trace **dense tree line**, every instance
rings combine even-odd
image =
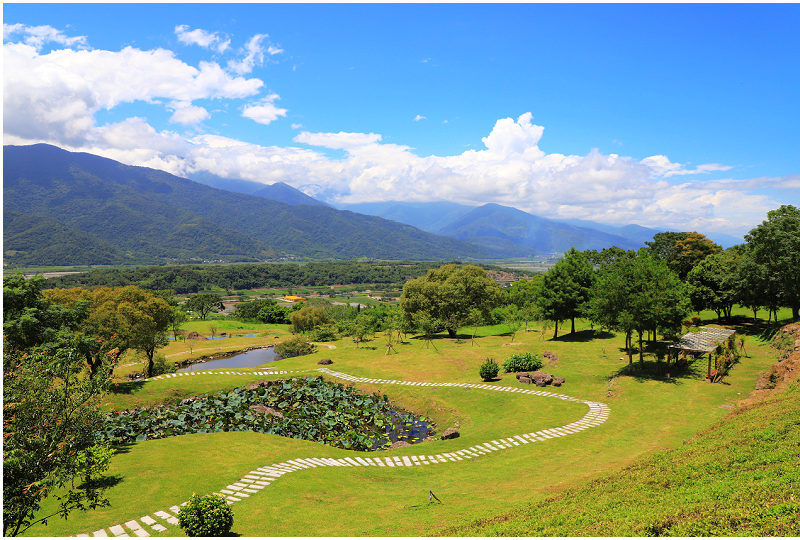
[[[283,288],[301,286],[318,286],[364,284],[391,285],[401,286],[409,279],[424,275],[428,270],[442,266],[441,262],[384,262],[334,261],[303,264],[265,264],[211,265],[207,266],[195,265],[164,267],[147,267],[131,269],[97,269],[90,272],[49,279],[47,287],[104,286],[115,287],[133,285],[146,289],[171,289],[180,294],[192,294],[216,288],[227,290],[246,290],[260,288]],[[481,265],[483,269],[503,270],[499,266]]]

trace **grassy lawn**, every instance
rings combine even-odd
[[[521,446],[468,461],[411,468],[319,468],[294,472],[255,495],[234,505],[234,532],[248,536],[412,536],[445,534],[454,527],[531,504],[626,466],[642,456],[681,447],[685,439],[710,426],[729,412],[726,407],[750,392],[758,375],[775,361],[766,330],[748,337],[746,356],[719,385],[705,382],[705,363],[700,359],[667,379],[660,375],[654,353],[645,354],[645,368],[630,376],[623,373],[628,359],[620,360],[625,336],[592,330],[589,324],[579,320],[574,335],[560,330],[558,339],[536,327],[517,333],[513,341],[502,326],[480,328],[473,346],[466,328],[456,341],[439,336],[429,345],[411,336],[396,347],[397,354],[386,355],[386,342],[381,334],[358,348],[348,340],[334,342],[311,355],[278,361],[268,366],[289,370],[314,370],[322,357],[334,360],[331,369],[357,376],[415,381],[481,383],[477,368],[486,356],[501,362],[515,352],[554,352],[559,358],[542,370],[567,378],[564,387],[547,390],[608,404],[612,417],[601,426],[567,437]],[[48,526],[31,529],[27,534],[50,536],[88,532],[149,514],[187,500],[193,492],[206,493],[220,489],[254,468],[294,458],[368,456],[310,442],[246,432],[185,435],[124,446],[113,459],[110,473],[117,483],[107,492],[112,504],[107,508],[72,515],[68,521],[53,519]],[[582,404],[554,399],[474,389],[355,384],[364,391],[385,393],[399,406],[434,419],[439,432],[456,425],[462,437],[448,441],[428,441],[414,447],[381,452],[380,456],[432,454],[457,450],[494,439],[567,424],[580,418],[588,409]],[[175,401],[189,396],[231,388],[262,377],[252,374],[184,377],[118,385],[105,406],[120,409]],[[285,326],[249,325],[228,321],[191,322],[200,331],[211,323],[228,332],[275,332],[270,336],[196,342],[194,356],[234,343],[236,347],[277,342],[288,334]],[[189,348],[180,341],[161,351],[170,358],[183,358]],[[506,374],[490,385],[522,387],[513,375]],[[429,489],[445,504],[428,504]],[[715,324],[715,314],[703,314],[704,321]],[[179,535],[182,531],[172,527],[166,534]],[[455,534],[473,534],[469,529]],[[736,320],[745,329],[746,321]]]

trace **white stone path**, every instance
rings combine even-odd
[[[496,439],[456,451],[431,455],[380,457],[313,458],[295,459],[258,468],[247,473],[239,480],[213,493],[223,496],[231,504],[255,495],[285,474],[304,469],[329,466],[344,467],[402,467],[428,465],[461,461],[526,444],[534,443],[574,434],[599,425],[606,421],[610,414],[610,409],[604,403],[594,402],[533,388],[504,387],[485,384],[416,382],[358,377],[324,368],[313,370],[333,377],[359,383],[386,384],[427,387],[457,387],[514,393],[559,399],[586,404],[590,409],[581,419],[563,426]],[[185,502],[169,508],[169,512],[164,510],[90,533],[79,534],[75,536],[116,537],[146,536],[166,531],[168,527],[178,525],[177,514]],[[158,376],[149,380],[155,380],[185,376],[216,375],[257,375],[262,376],[302,372],[269,370],[252,372],[214,371],[188,372]]]

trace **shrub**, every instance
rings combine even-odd
[[[542,367],[543,363],[538,355],[529,353],[518,353],[520,354],[515,354],[506,359],[502,366],[505,373],[527,371],[537,371]]]
[[[487,358],[484,363],[480,366],[479,370],[479,374],[484,381],[488,381],[496,377],[499,371],[499,365],[491,358]]]
[[[304,335],[297,335],[289,339],[276,345],[274,349],[277,354],[282,358],[286,358],[305,355],[313,353],[315,350],[315,345],[308,340]]]
[[[152,375],[155,376],[176,372],[176,368],[173,362],[168,361],[164,355],[160,354],[156,354],[154,357],[153,371]]]
[[[338,337],[335,327],[331,324],[313,329],[310,335],[313,341],[322,342],[336,341]]]
[[[233,511],[224,499],[218,495],[209,495],[201,497],[193,494],[186,506],[182,507],[178,514],[179,526],[191,537],[198,537],[221,536],[229,534],[233,524]]]

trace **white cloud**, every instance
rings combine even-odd
[[[245,105],[242,114],[243,117],[249,118],[261,124],[268,124],[275,120],[280,116],[286,117],[287,109],[281,109],[274,105],[274,101],[280,98],[277,94],[272,94],[255,103]]]
[[[343,132],[337,133],[318,133],[302,132],[293,138],[293,141],[308,144],[314,146],[320,146],[335,149],[344,149],[349,150],[368,145],[373,145],[382,140],[381,135],[372,133],[368,134],[358,133],[347,133]]]
[[[229,46],[231,41],[220,36],[219,32],[210,32],[200,29],[189,31],[189,25],[177,25],[174,30],[176,35],[181,43],[188,45],[198,45],[207,49],[212,49],[222,54]]]
[[[641,162],[649,167],[653,172],[654,176],[665,178],[677,175],[699,174],[717,171],[727,171],[734,167],[715,163],[698,165],[695,170],[686,169],[681,163],[672,163],[666,156],[660,155],[656,155],[641,160]]]
[[[63,32],[48,25],[36,26],[29,26],[21,24],[16,24],[10,25],[3,23],[3,41],[10,40],[13,35],[18,34],[22,34],[24,43],[33,47],[38,51],[43,47],[45,43],[52,42],[69,47],[76,46],[80,48],[88,48],[87,36],[67,37]]]
[[[268,38],[268,34],[257,34],[247,41],[242,51],[245,55],[241,60],[232,60],[228,62],[228,69],[240,75],[243,75],[251,72],[255,66],[263,65],[265,52],[270,55],[274,55],[284,52],[283,50],[270,45],[265,49],[262,42]]]
[[[169,121],[175,123],[180,123],[185,125],[196,124],[210,118],[210,113],[205,108],[197,106],[193,106],[187,103],[179,103],[174,107],[175,111]]]
[[[293,123],[292,125],[291,123],[291,128],[294,129],[299,129],[303,128],[303,125],[298,123]]]
[[[148,51],[127,47],[118,52],[95,50],[78,51],[63,49],[40,55],[34,45],[7,42],[3,47],[4,84],[4,136],[66,144],[75,144],[89,136],[94,124],[94,114],[101,109],[111,109],[119,104],[141,101],[157,104],[161,98],[190,105],[193,100],[213,98],[241,98],[256,94],[263,85],[260,79],[231,76],[215,62],[201,62],[197,68],[178,60],[171,51],[160,49]],[[179,122],[200,117],[200,106],[173,117]]]
[[[413,120],[414,121],[419,121],[427,118],[418,114]]]

